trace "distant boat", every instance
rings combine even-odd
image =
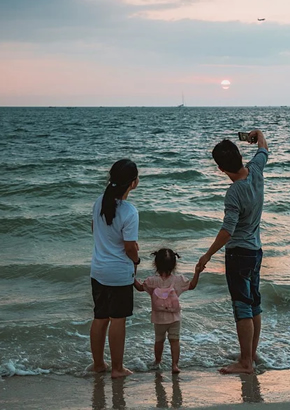
[[[183,108],[185,106],[184,101],[184,96],[182,92],[182,104],[178,105],[177,108]]]

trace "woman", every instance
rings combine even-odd
[[[108,367],[104,360],[104,348],[107,329],[109,325],[108,335],[112,366],[111,376],[114,378],[126,376],[133,372],[123,366],[123,358],[125,342],[125,331],[126,317],[131,316],[133,312],[133,286],[136,267],[140,262],[138,255],[138,226],[139,222],[138,213],[135,207],[126,200],[130,191],[136,188],[139,182],[138,171],[135,163],[128,159],[123,159],[114,163],[110,171],[110,177],[108,185],[104,193],[96,201],[93,208],[92,230],[94,238],[94,246],[91,267],[91,276],[92,292],[95,306],[94,311],[94,318],[91,328],[91,347],[94,363],[94,371],[99,372],[105,371]]]

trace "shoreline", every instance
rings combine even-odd
[[[169,371],[157,372],[135,373],[129,377],[112,380],[109,372],[100,374],[90,374],[80,377],[69,375],[58,375],[52,374],[36,376],[16,376],[0,379],[0,409],[5,410],[33,409],[54,410],[80,409],[84,410],[91,409],[97,410],[114,408],[131,409],[173,408],[192,409],[230,409],[236,409],[243,404],[243,410],[252,409],[265,409],[265,404],[269,410],[285,410],[290,408],[290,370],[276,370],[268,371],[262,374],[245,375],[221,375],[215,370],[187,370],[173,376]]]

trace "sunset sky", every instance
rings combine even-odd
[[[82,0],[0,0],[0,106],[174,106],[180,104],[183,93],[186,106],[290,105],[290,0]],[[221,87],[222,80],[230,81],[230,87]],[[257,18],[266,18],[260,23]]]

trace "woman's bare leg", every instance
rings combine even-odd
[[[123,357],[124,353],[125,341],[126,328],[125,326],[126,322],[126,318],[111,318],[110,321],[111,321],[109,329],[109,343],[111,355],[112,367],[112,372],[111,374],[112,378],[124,377],[133,373],[130,370],[125,368],[123,365]]]
[[[90,333],[91,349],[93,357],[94,363],[94,371],[99,372],[105,371],[108,367],[104,360],[104,349],[107,329],[109,322],[109,318],[104,319],[94,319],[91,326]]]

